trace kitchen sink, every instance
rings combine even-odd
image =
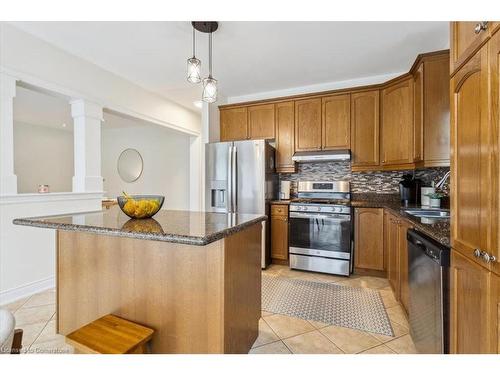
[[[413,208],[411,209],[406,209],[405,212],[413,216],[419,217],[422,218],[427,218],[446,219],[450,218],[450,214],[449,210],[445,209],[433,209]]]

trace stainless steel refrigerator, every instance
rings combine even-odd
[[[277,198],[278,190],[278,176],[275,170],[275,149],[265,140],[249,140],[247,141],[222,142],[206,144],[206,190],[205,194],[206,210],[212,212],[260,214],[269,216],[269,202]],[[270,261],[270,232],[268,222],[263,222],[262,251],[262,268],[265,268]]]

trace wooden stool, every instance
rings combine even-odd
[[[147,353],[146,344],[151,340],[154,330],[149,328],[118,317],[113,315],[107,315],[94,321],[71,333],[66,336],[66,342],[74,347],[76,353],[95,354],[142,354]]]

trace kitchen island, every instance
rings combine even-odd
[[[152,353],[248,353],[258,334],[258,323],[261,312],[261,249],[262,223],[267,217],[259,215],[233,214],[161,210],[153,219],[131,220],[116,206],[104,211],[38,218],[15,219],[13,224],[55,229],[57,234],[57,332],[65,335],[107,314],[112,314],[155,329],[151,345]]]

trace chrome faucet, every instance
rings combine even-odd
[[[442,187],[450,175],[451,171],[448,171],[443,177],[435,186],[436,190],[437,189],[443,188]]]

